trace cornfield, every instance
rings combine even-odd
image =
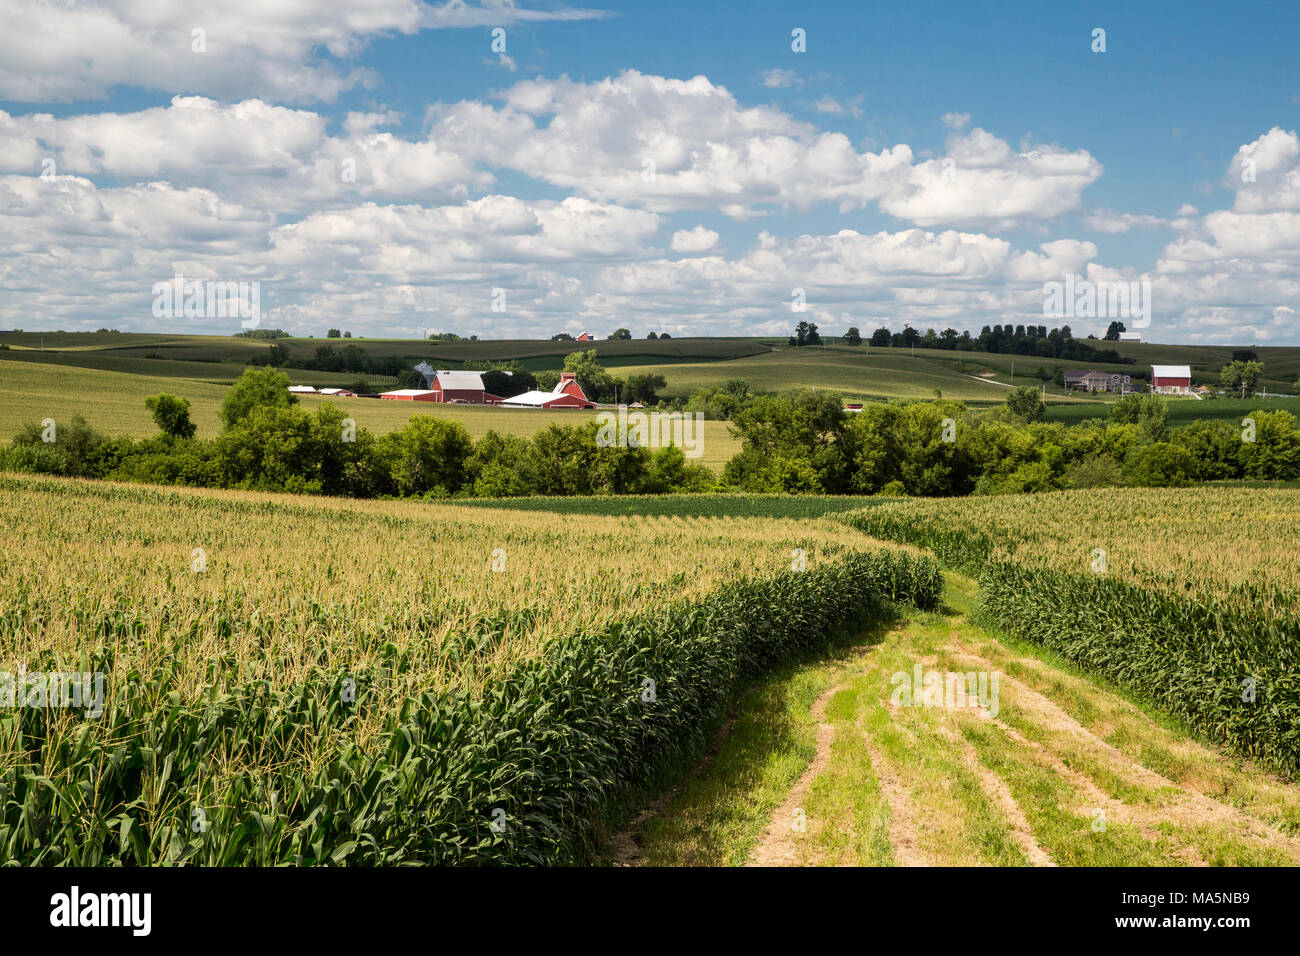
[[[900,601],[933,605],[941,583],[936,564],[908,549],[874,543],[841,524],[819,519],[566,516],[415,502],[361,502],[0,476],[0,525],[8,547],[0,556],[0,671],[103,673],[106,692],[102,716],[51,707],[0,709],[0,862],[76,865],[573,862],[587,858],[601,824],[666,767],[698,747],[740,681]]]
[[[1300,775],[1300,552],[1293,545],[1300,527],[1300,500],[1289,490],[1204,487],[1189,489],[1109,489],[999,498],[888,503],[851,514],[845,520],[866,533],[927,548],[948,564],[979,576],[984,619],[1008,632],[1040,644],[1150,700],[1203,734],[1292,777]]]

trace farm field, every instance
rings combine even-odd
[[[1179,489],[1110,488],[1060,492],[1042,496],[974,497],[953,500],[927,499],[889,502],[862,514],[859,523],[937,550],[958,562],[1000,558],[1029,562],[1058,571],[1090,572],[1094,548],[1106,550],[1106,576],[1144,585],[1173,586],[1205,598],[1235,596],[1243,586],[1278,596],[1293,593],[1300,598],[1300,550],[1276,545],[1300,535],[1300,497],[1291,490],[1202,487]]]
[[[960,500],[681,496],[454,503],[342,500],[0,476],[0,529],[12,544],[0,558],[0,668],[103,670],[107,714],[81,737],[77,715],[24,712],[0,724],[0,848],[27,862],[610,862],[633,865],[1292,865],[1300,862],[1300,788],[1296,763],[1295,629],[1300,558],[1278,544],[1300,531],[1294,492],[1237,488],[1123,489]],[[896,688],[917,671],[998,676],[986,704],[899,706]],[[722,651],[704,621],[737,633],[773,622],[748,648]],[[196,806],[213,822],[208,837],[191,838],[183,823]],[[486,827],[497,809],[523,830],[505,839]],[[1254,678],[1262,708],[1239,702],[1241,674]],[[948,572],[945,592],[925,550],[974,576]],[[627,776],[611,791],[598,767],[613,759]],[[550,713],[552,680],[571,691],[562,713]],[[50,786],[37,792],[22,774],[39,763]],[[558,756],[565,754],[564,787],[546,783]],[[665,711],[639,711],[646,686]]]
[[[1225,420],[1237,423],[1250,412],[1258,410],[1272,411],[1285,410],[1300,418],[1300,398],[1259,398],[1243,399],[1218,398],[1211,400],[1168,398],[1168,424],[1173,429],[1197,420]],[[1107,419],[1112,401],[1104,399],[1090,402],[1081,401],[1075,404],[1048,404],[1045,420],[1074,424],[1093,418]]]
[[[355,346],[372,355],[396,355],[412,366],[421,360],[453,368],[463,361],[513,359],[534,370],[559,369],[564,355],[579,348],[595,348],[602,363],[623,377],[647,372],[665,375],[668,398],[740,378],[767,392],[801,388],[830,389],[850,400],[932,399],[936,391],[979,408],[1004,401],[1009,385],[1041,385],[1036,369],[1073,368],[1081,363],[1024,356],[842,346],[793,349],[762,339],[695,339],[608,341],[589,343],[509,341],[442,343],[405,340],[280,339],[280,343],[309,353],[322,344]],[[0,343],[11,347],[0,355],[0,442],[8,442],[22,425],[48,417],[66,417],[78,412],[102,432],[144,437],[155,431],[143,398],[165,390],[191,400],[200,437],[211,437],[217,430],[216,412],[227,386],[238,378],[249,359],[266,353],[268,341],[234,337],[97,333],[43,333],[27,333],[0,333]],[[463,422],[476,440],[489,430],[527,436],[549,421],[529,411],[445,407],[437,414]],[[1232,354],[1229,348],[1118,344],[1141,361],[1192,361],[1196,381],[1217,381],[1217,367]],[[1300,411],[1299,398],[1170,403],[1170,423],[1175,426],[1197,418],[1229,418],[1260,407]],[[1074,422],[1107,415],[1108,400],[1062,393],[1047,385],[1048,420]],[[1274,390],[1288,390],[1300,365],[1300,349],[1259,349],[1269,372],[1264,384]],[[392,388],[394,379],[369,374],[320,372],[286,368],[293,383],[345,387],[364,377],[377,389]],[[360,425],[379,432],[402,426],[410,416],[405,410],[366,402],[350,404]],[[705,464],[716,470],[738,450],[725,427],[706,427]],[[1146,365],[1090,365],[1102,371],[1142,372]]]
[[[0,528],[8,545],[0,558],[0,670],[101,672],[106,690],[101,718],[22,707],[0,724],[0,862],[358,862],[543,861],[579,857],[592,816],[619,796],[607,783],[615,765],[623,786],[642,786],[669,755],[695,741],[736,680],[859,620],[880,599],[933,601],[938,570],[909,549],[875,543],[838,521],[768,517],[588,516],[578,523],[543,512],[487,510],[411,501],[365,502],[0,476]],[[503,807],[518,828],[507,841],[488,828],[493,807]],[[196,807],[213,826],[195,838],[187,825]],[[640,710],[646,687],[657,686],[658,711]],[[555,760],[566,764],[562,786],[551,775]]]
[[[1300,557],[1290,544],[1300,529],[1300,498],[1295,490],[1205,486],[1182,489],[1096,489],[1039,496],[893,502],[844,516],[865,533],[927,548],[950,566],[979,577],[980,621],[1054,653],[1170,714],[1197,733],[1294,779],[1300,774]]]
[[[975,577],[948,571],[943,608],[905,612],[840,643],[833,653],[792,665],[746,690],[706,756],[606,846],[606,860],[619,865],[1096,866],[1291,866],[1300,864],[1299,626],[1300,560],[1289,545],[1300,525],[1300,498],[1286,490],[1205,487],[1155,490],[1122,489],[989,499],[885,501],[838,517],[876,536],[916,544]]]
[[[273,341],[289,348],[292,354],[307,356],[322,344],[340,348],[353,345],[371,357],[394,355],[409,359],[412,366],[422,360],[446,362],[453,367],[460,362],[517,359],[527,368],[558,368],[564,355],[579,349],[596,349],[603,364],[614,365],[639,357],[666,361],[695,360],[725,360],[769,351],[771,347],[765,340],[742,338],[713,338],[653,340],[639,339],[590,342],[535,340],[497,340],[445,342],[414,339],[324,338],[296,338],[262,339],[226,336],[136,333],[0,332],[0,344],[8,344],[11,350],[50,354],[65,350],[85,361],[97,354],[118,359],[145,359],[150,353],[161,355],[172,361],[246,363],[251,357],[265,355]]]
[[[888,499],[874,497],[813,495],[691,494],[687,495],[626,495],[595,498],[573,497],[527,497],[503,499],[468,499],[463,503],[468,507],[495,509],[541,511],[558,514],[633,515],[663,515],[687,518],[702,517],[768,517],[799,518],[820,517],[879,504]]]
[[[906,350],[869,350],[838,346],[825,348],[779,349],[765,354],[718,363],[628,366],[619,370],[628,375],[658,371],[668,381],[663,394],[685,396],[697,388],[718,385],[731,378],[740,378],[773,391],[800,388],[836,390],[849,400],[883,400],[901,398],[933,399],[937,388],[945,398],[964,400],[976,405],[1003,402],[1009,389],[978,379],[959,370],[955,357],[951,362],[918,354],[914,359]],[[1029,381],[1017,375],[1018,385]],[[951,356],[955,353],[931,353]]]

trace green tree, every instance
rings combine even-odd
[[[1124,471],[1131,484],[1144,487],[1184,486],[1192,483],[1196,470],[1196,462],[1186,448],[1167,442],[1158,442],[1136,449],[1125,464]]]
[[[1248,391],[1252,391],[1262,376],[1264,368],[1263,363],[1257,361],[1241,360],[1236,360],[1227,364],[1221,369],[1220,378],[1221,383],[1227,388],[1234,391],[1240,391],[1242,399],[1246,397]]]
[[[448,496],[460,491],[469,481],[468,461],[474,450],[472,439],[463,425],[425,415],[415,416],[399,431],[385,435],[378,441],[378,451],[399,494],[416,495]]]
[[[1242,437],[1242,429],[1230,421],[1216,420],[1198,420],[1174,431],[1169,441],[1186,449],[1196,463],[1194,478],[1201,481],[1237,479],[1244,477],[1243,462],[1245,446]]]
[[[532,445],[528,439],[512,435],[502,435],[490,429],[476,444],[474,452],[466,465],[475,496],[486,497],[513,497],[533,494],[536,490],[530,479],[530,464],[532,457]]]
[[[1039,394],[1039,390],[1032,386],[1021,386],[1008,396],[1005,404],[1010,415],[1020,422],[1027,423],[1042,421],[1045,417],[1046,407]]]
[[[68,422],[57,421],[54,431],[54,441],[46,443],[47,431],[43,424],[34,423],[24,427],[13,439],[15,449],[22,449],[34,466],[24,469],[80,477],[102,477],[114,463],[111,459],[114,443],[87,423],[82,415],[74,414]]]
[[[796,326],[793,343],[796,347],[821,345],[822,341],[818,331],[818,325],[802,320]]]
[[[1245,477],[1260,480],[1290,480],[1300,477],[1300,435],[1296,431],[1296,418],[1289,411],[1281,410],[1270,412],[1259,410],[1251,413],[1246,417],[1254,422],[1253,437],[1247,425],[1243,424],[1240,436]]]
[[[667,382],[664,376],[658,373],[645,373],[630,376],[627,381],[626,401],[630,403],[638,401],[648,405],[658,404],[658,390],[666,387]]]
[[[513,362],[511,368],[492,367],[481,372],[485,391],[490,394],[505,398],[512,397],[537,388],[537,380],[532,373]]]
[[[630,340],[632,336],[631,332],[625,328],[620,328],[606,337],[609,340]]]
[[[1064,474],[1064,487],[1079,489],[1100,487],[1117,486],[1124,484],[1123,472],[1120,465],[1109,455],[1104,453],[1086,457],[1068,466]]]
[[[267,367],[258,369],[246,369],[239,380],[233,385],[223,401],[219,415],[225,427],[231,428],[258,408],[266,407],[275,408],[286,407],[297,404],[296,396],[288,392],[290,381],[285,373]]]
[[[197,430],[189,415],[190,405],[188,400],[165,393],[146,398],[145,405],[152,413],[153,419],[164,435],[180,438],[192,438]]]
[[[1137,443],[1142,445],[1165,441],[1167,437],[1168,401],[1155,394],[1126,394],[1111,405],[1109,419],[1116,424],[1137,425]]]
[[[844,337],[844,341],[851,346],[860,346],[862,342],[862,337],[857,327],[849,327]]]
[[[723,476],[728,483],[752,490],[764,490],[750,482],[751,473],[766,469],[765,463],[779,458],[788,463],[803,462],[813,469],[819,489],[838,494],[847,486],[850,467],[848,448],[841,441],[846,432],[847,422],[839,395],[807,390],[792,393],[787,396],[758,396],[735,416],[732,429],[742,440],[742,451],[751,454],[736,456],[728,465]],[[803,466],[792,466],[791,474],[801,474]]]
[[[563,370],[574,374],[585,394],[594,401],[605,401],[613,397],[613,380],[598,361],[595,348],[584,351],[576,351],[565,356]]]
[[[332,328],[327,331],[327,338],[341,338],[341,330],[334,328]]]

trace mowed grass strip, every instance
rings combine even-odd
[[[810,712],[815,701],[842,679],[849,666],[842,650],[832,660],[789,667],[745,691],[735,707],[730,731],[711,760],[654,816],[648,819],[631,837],[638,845],[638,865],[689,866],[744,866],[776,811],[816,755],[817,725]]]
[[[890,838],[891,809],[872,761],[870,751],[858,722],[859,699],[869,679],[864,675],[852,679],[847,686],[835,693],[828,704],[826,716],[834,728],[827,766],[812,782],[805,802],[808,837],[802,844],[800,863],[822,865],[888,866],[895,865],[894,850]]]
[[[1040,647],[1004,635],[979,637],[977,632],[969,632],[972,650],[1021,683],[1046,696],[1085,729],[1138,766],[1164,777],[1185,790],[1197,792],[1248,814],[1290,836],[1300,836],[1300,787],[1282,782],[1272,774],[1242,758],[1192,738],[1187,729],[1159,711],[1128,700],[1112,687],[1091,681],[1076,665]]]
[[[996,726],[973,717],[960,721],[962,734],[975,748],[981,761],[1004,781],[1032,827],[1035,838],[1056,863],[1063,866],[1171,866],[1185,863],[1177,856],[1175,843],[1167,837],[1154,842],[1147,839],[1131,824],[1108,819],[1104,816],[1105,808],[1090,804],[1081,790],[1066,780],[1052,767]]]
[[[872,673],[875,680],[860,697],[861,725],[906,786],[915,814],[917,844],[929,862],[939,865],[1027,865],[1029,861],[1011,833],[1012,827],[942,729],[951,716],[946,710],[920,706],[920,688],[913,688],[911,706],[894,707],[891,700],[898,685],[893,675],[904,674],[910,679],[919,660],[925,669],[932,668],[938,647],[955,621],[943,614],[917,615],[882,644]]]
[[[1111,689],[1094,684],[1052,654],[985,630],[967,619],[973,582],[950,573],[947,601],[963,611],[908,614],[853,663],[833,660],[807,664],[749,691],[737,721],[738,735],[644,831],[651,841],[645,862],[735,864],[757,845],[765,827],[803,828],[785,837],[793,849],[782,861],[796,865],[1022,865],[1047,862],[1070,866],[1283,866],[1300,861],[1300,842],[1293,838],[1300,791],[1242,760],[1197,743],[1175,725],[1159,722]],[[1000,674],[998,713],[990,719],[973,708],[892,706],[893,675],[911,673],[919,661],[924,671],[966,673],[983,670]],[[813,703],[828,693],[821,719],[833,729],[826,755],[818,756]],[[786,799],[816,758],[819,765],[793,818]],[[882,786],[882,773],[902,795]]]

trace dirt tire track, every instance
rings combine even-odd
[[[920,847],[919,837],[918,816],[911,797],[901,780],[865,729],[859,728],[882,794],[890,807],[889,837],[895,866],[904,867],[923,867],[937,865]]]
[[[979,760],[975,749],[952,722],[941,727],[941,732],[961,749],[963,762],[978,782],[985,794],[1001,812],[1009,827],[1013,838],[1033,867],[1056,867],[1056,863],[1038,842],[1027,818],[1005,782]]]
[[[640,860],[641,850],[639,838],[642,829],[649,820],[661,814],[676,796],[713,762],[723,744],[730,735],[736,721],[736,714],[734,707],[718,730],[705,753],[679,782],[643,808],[632,821],[615,835],[613,842],[614,849],[610,861],[611,866],[636,866]]]
[[[1171,789],[1177,796],[1163,806],[1149,810],[1116,800],[1103,792],[1089,776],[1067,766],[1055,751],[1039,742],[1030,740],[999,719],[992,722],[1019,742],[1033,749],[1055,769],[1100,806],[1147,832],[1161,823],[1173,823],[1182,830],[1191,825],[1218,824],[1229,826],[1246,836],[1275,848],[1300,863],[1300,839],[1289,836],[1257,817],[1214,798],[1192,787],[1182,785],[1140,764],[1081,724],[1052,700],[1020,680],[1001,672],[1001,681],[1014,690],[1019,704],[1038,723],[1050,732],[1069,735],[1094,751],[1101,759],[1131,782],[1155,789]],[[970,661],[990,670],[996,669],[991,661],[978,654],[957,646],[944,648],[958,658]]]
[[[823,692],[814,702],[811,709],[811,715],[816,723],[816,754],[782,804],[774,810],[768,824],[751,853],[746,865],[756,867],[796,865],[799,849],[790,824],[796,810],[801,807],[814,780],[829,763],[831,747],[835,731],[834,725],[824,720],[825,711],[832,697],[850,683],[846,679]]]

